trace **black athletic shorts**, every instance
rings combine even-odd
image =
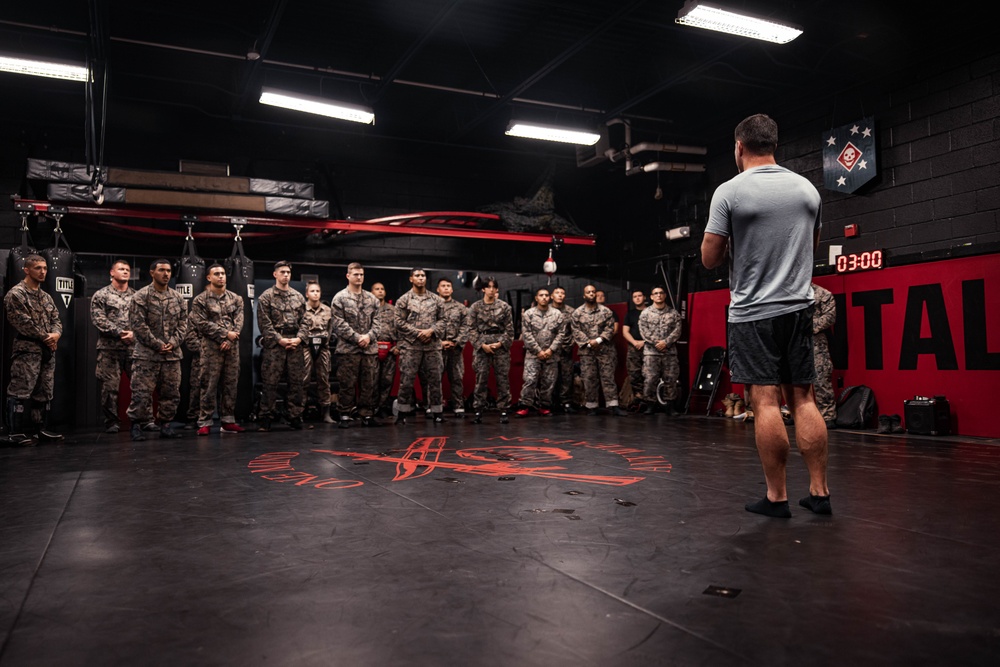
[[[815,378],[812,325],[813,305],[808,308],[772,318],[740,323],[728,323],[728,355],[732,382],[751,385],[778,385],[782,384],[805,385],[814,383]]]

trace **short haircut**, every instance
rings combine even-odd
[[[741,142],[746,150],[755,155],[773,155],[777,147],[778,137],[778,130],[776,122],[765,114],[755,114],[741,121],[736,127],[734,134],[736,140]]]
[[[481,282],[482,289],[484,289],[492,284],[492,286],[499,290],[500,286],[498,281],[495,276],[490,275],[484,278]]]
[[[155,271],[156,267],[162,264],[166,264],[172,268],[172,264],[168,259],[160,258],[153,261],[150,266],[150,271]]]
[[[665,286],[661,285],[657,284],[659,285],[654,285],[650,292],[652,295],[652,291],[659,290],[663,291],[666,295],[666,290]]]
[[[319,286],[320,284],[318,280],[314,279],[311,279],[306,282],[306,286],[307,290],[310,285],[315,285]]]
[[[634,296],[634,294],[639,293],[645,296],[645,291],[641,288],[635,288],[631,290],[630,295],[630,296]]]
[[[546,286],[542,286],[544,287],[540,287],[535,290],[535,296],[537,297],[538,294],[542,291],[550,292],[548,287]]]
[[[553,293],[558,290],[562,290],[564,292],[566,291],[564,287],[560,286],[556,286],[550,291]]]
[[[443,277],[438,280],[437,284],[439,287],[441,283],[447,283],[452,286],[452,282],[448,277]]]
[[[347,267],[347,271],[350,272],[350,271],[358,269],[363,271],[364,269],[363,265],[361,263],[357,262],[351,262]]]
[[[129,262],[123,259],[117,259],[112,262],[111,268],[113,268],[118,265],[120,264],[124,264],[125,266],[131,270],[131,266],[130,266]]]
[[[36,253],[33,253],[24,258],[24,266],[28,267],[33,266],[39,262],[46,263],[46,261],[44,257]]]
[[[423,272],[426,276],[426,271],[422,268],[418,267],[414,267],[413,269],[412,267],[409,274],[411,278],[416,272]]]
[[[216,268],[220,268],[224,271],[226,270],[224,265],[220,263],[216,262],[207,267],[207,273],[211,273],[212,270]]]
[[[289,261],[285,260],[280,260],[274,264],[273,271],[277,271],[281,268],[287,267],[290,271],[292,269],[292,265]]]

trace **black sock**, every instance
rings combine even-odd
[[[807,497],[799,501],[800,506],[804,507],[817,514],[828,515],[832,515],[832,508],[829,495],[825,496],[816,496],[811,494]]]
[[[754,503],[749,503],[745,505],[745,509],[750,512],[772,517],[777,518],[791,518],[792,515],[789,509],[788,501],[771,502],[766,497]]]

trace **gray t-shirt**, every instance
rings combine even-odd
[[[821,227],[821,199],[817,190],[807,179],[777,165],[764,165],[747,170],[719,186],[713,196],[706,232],[730,238],[730,279],[731,301],[729,312],[729,322],[745,322],[775,317],[806,308],[813,302],[811,281],[814,256],[814,235]]]

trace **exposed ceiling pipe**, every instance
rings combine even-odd
[[[704,164],[692,163],[658,162],[653,162],[647,164],[634,167],[626,170],[627,176],[656,171],[683,172],[705,172],[706,168]]]
[[[631,156],[646,151],[651,151],[698,155],[707,155],[707,148],[705,147],[649,142],[642,142],[633,146],[629,146],[619,151],[614,151],[614,149],[610,149],[604,154],[613,162],[618,162]]]

